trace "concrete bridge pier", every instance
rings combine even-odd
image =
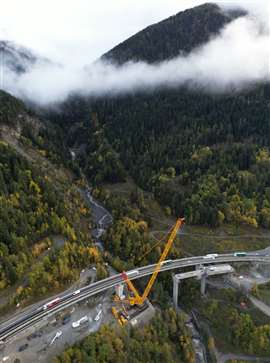
[[[173,275],[173,300],[174,308],[177,309],[178,307],[178,300],[179,288],[179,284],[180,280],[175,277],[177,276]]]
[[[207,281],[208,276],[223,275],[229,274],[233,272],[233,268],[230,265],[226,264],[227,265],[210,266],[206,267],[202,266],[201,267],[200,269],[196,268],[196,270],[194,270],[186,272],[173,275],[173,303],[176,310],[178,307],[179,283],[180,285],[181,281],[186,279],[193,278],[200,280],[200,288],[201,294],[203,297],[206,293],[206,289]]]
[[[257,270],[260,274],[262,274],[265,278],[269,278],[270,276],[270,266],[267,264],[261,264]]]
[[[117,296],[118,296],[120,300],[123,300],[125,296],[124,295],[124,284],[118,284],[120,285],[116,285],[115,288],[115,292]]]
[[[202,271],[200,270],[204,269],[204,266],[200,264],[198,264],[195,266],[195,270],[198,271]]]
[[[258,270],[260,268],[260,264],[257,262],[253,262],[251,265],[254,270]]]
[[[201,276],[201,285],[200,289],[202,297],[203,295],[204,297],[206,293],[207,273],[205,272],[203,272]]]

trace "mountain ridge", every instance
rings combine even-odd
[[[105,61],[110,61],[119,65],[123,64],[130,61],[144,61],[148,63],[154,63],[164,61],[175,57],[180,54],[187,55],[194,49],[209,41],[212,36],[218,35],[221,29],[230,22],[239,17],[246,15],[246,11],[239,9],[226,11],[220,8],[217,4],[211,3],[208,3],[180,12],[166,19],[151,25],[140,31],[116,46],[102,56],[101,59]],[[158,46],[162,43],[162,47]]]
[[[26,47],[20,46],[10,41],[0,40],[0,51],[1,59],[0,57],[1,66],[5,67],[9,70],[18,74],[24,73],[28,70],[38,61],[38,57],[34,55],[32,51]]]

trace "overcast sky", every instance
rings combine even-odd
[[[52,63],[38,63],[21,76],[4,69],[2,80],[2,88],[19,97],[43,104],[61,102],[71,93],[77,92],[89,95],[99,95],[135,91],[141,89],[152,89],[165,86],[174,87],[188,82],[194,86],[198,84],[210,92],[226,92],[232,88],[240,89],[256,82],[269,80],[270,43],[269,36],[269,0],[258,0],[251,2],[245,0],[231,1],[215,1],[220,5],[232,7],[236,5],[246,8],[249,12],[248,16],[236,20],[223,29],[217,38],[211,40],[200,48],[195,50],[187,57],[180,56],[153,66],[141,62],[125,65],[119,68],[101,62],[91,63],[120,42],[149,25],[164,19],[185,9],[199,5],[205,2],[200,0],[48,0],[0,0],[0,38],[10,40],[30,48],[39,54],[52,60]]]
[[[200,0],[81,0],[0,0],[0,39],[8,39],[33,49],[45,56],[57,61],[62,62],[69,58],[71,62],[79,64],[88,64],[113,47],[138,31],[151,24],[183,10],[207,2]],[[239,0],[243,3],[248,3],[244,0]],[[256,0],[256,4],[261,1],[266,0]]]

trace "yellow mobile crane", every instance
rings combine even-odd
[[[160,270],[163,262],[164,262],[170,250],[179,228],[181,228],[185,221],[185,219],[183,218],[179,218],[176,222],[169,235],[169,237],[165,246],[164,250],[162,254],[148,283],[145,289],[145,290],[141,296],[140,295],[135,287],[125,272],[122,273],[122,277],[125,282],[126,282],[130,290],[133,292],[134,296],[129,296],[127,299],[130,305],[141,305],[144,303],[148,296]]]

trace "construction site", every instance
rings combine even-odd
[[[108,266],[110,276],[102,280],[96,281],[96,268],[92,266],[81,272],[80,280],[78,285],[50,300],[32,307],[0,331],[2,341],[0,355],[2,359],[9,357],[15,358],[19,356],[22,362],[34,361],[38,358],[42,362],[47,362],[48,358],[60,353],[66,344],[70,345],[92,333],[97,332],[103,324],[110,324],[113,320],[113,325],[119,326],[119,329],[146,325],[155,315],[156,309],[149,299],[159,274],[166,271],[172,271],[172,279],[173,293],[171,302],[176,310],[178,310],[178,300],[181,295],[181,289],[182,281],[189,279],[196,279],[200,281],[200,291],[202,298],[206,295],[206,285],[213,283],[212,277],[219,276],[225,280],[220,280],[223,287],[227,278],[237,283],[236,289],[242,288],[242,283],[247,283],[248,279],[238,275],[234,264],[243,262],[253,265],[256,272],[258,266],[263,266],[269,264],[268,250],[247,253],[242,251],[223,254],[211,253],[204,256],[194,256],[171,260],[169,255],[176,237],[186,221],[180,217],[176,222],[162,238],[145,253],[143,257],[148,254],[158,246],[163,249],[157,262],[151,265],[136,267],[131,270],[119,273]],[[91,206],[96,214],[97,229],[94,236],[97,242],[102,247],[99,228],[107,228],[112,221],[111,214],[102,207],[87,193]],[[186,316],[186,325],[191,334],[194,348],[198,357],[198,362],[205,362],[203,344],[198,340],[199,334],[194,318]],[[258,281],[263,280],[260,274]],[[148,278],[145,285],[142,283]],[[35,345],[31,344],[34,339]],[[250,284],[255,283],[251,280]]]
[[[184,218],[179,218],[169,233],[163,252],[161,255],[159,260],[156,265],[153,273],[150,278],[144,291],[140,296],[140,294],[131,280],[140,273],[136,270],[130,271],[127,273],[123,271],[121,275],[124,282],[116,287],[116,292],[114,296],[114,305],[112,308],[112,314],[122,326],[129,323],[133,326],[136,325],[142,314],[148,309],[154,312],[154,309],[149,300],[148,297],[159,273],[171,249],[173,243],[178,231],[184,225]],[[162,242],[161,240],[153,248]]]

